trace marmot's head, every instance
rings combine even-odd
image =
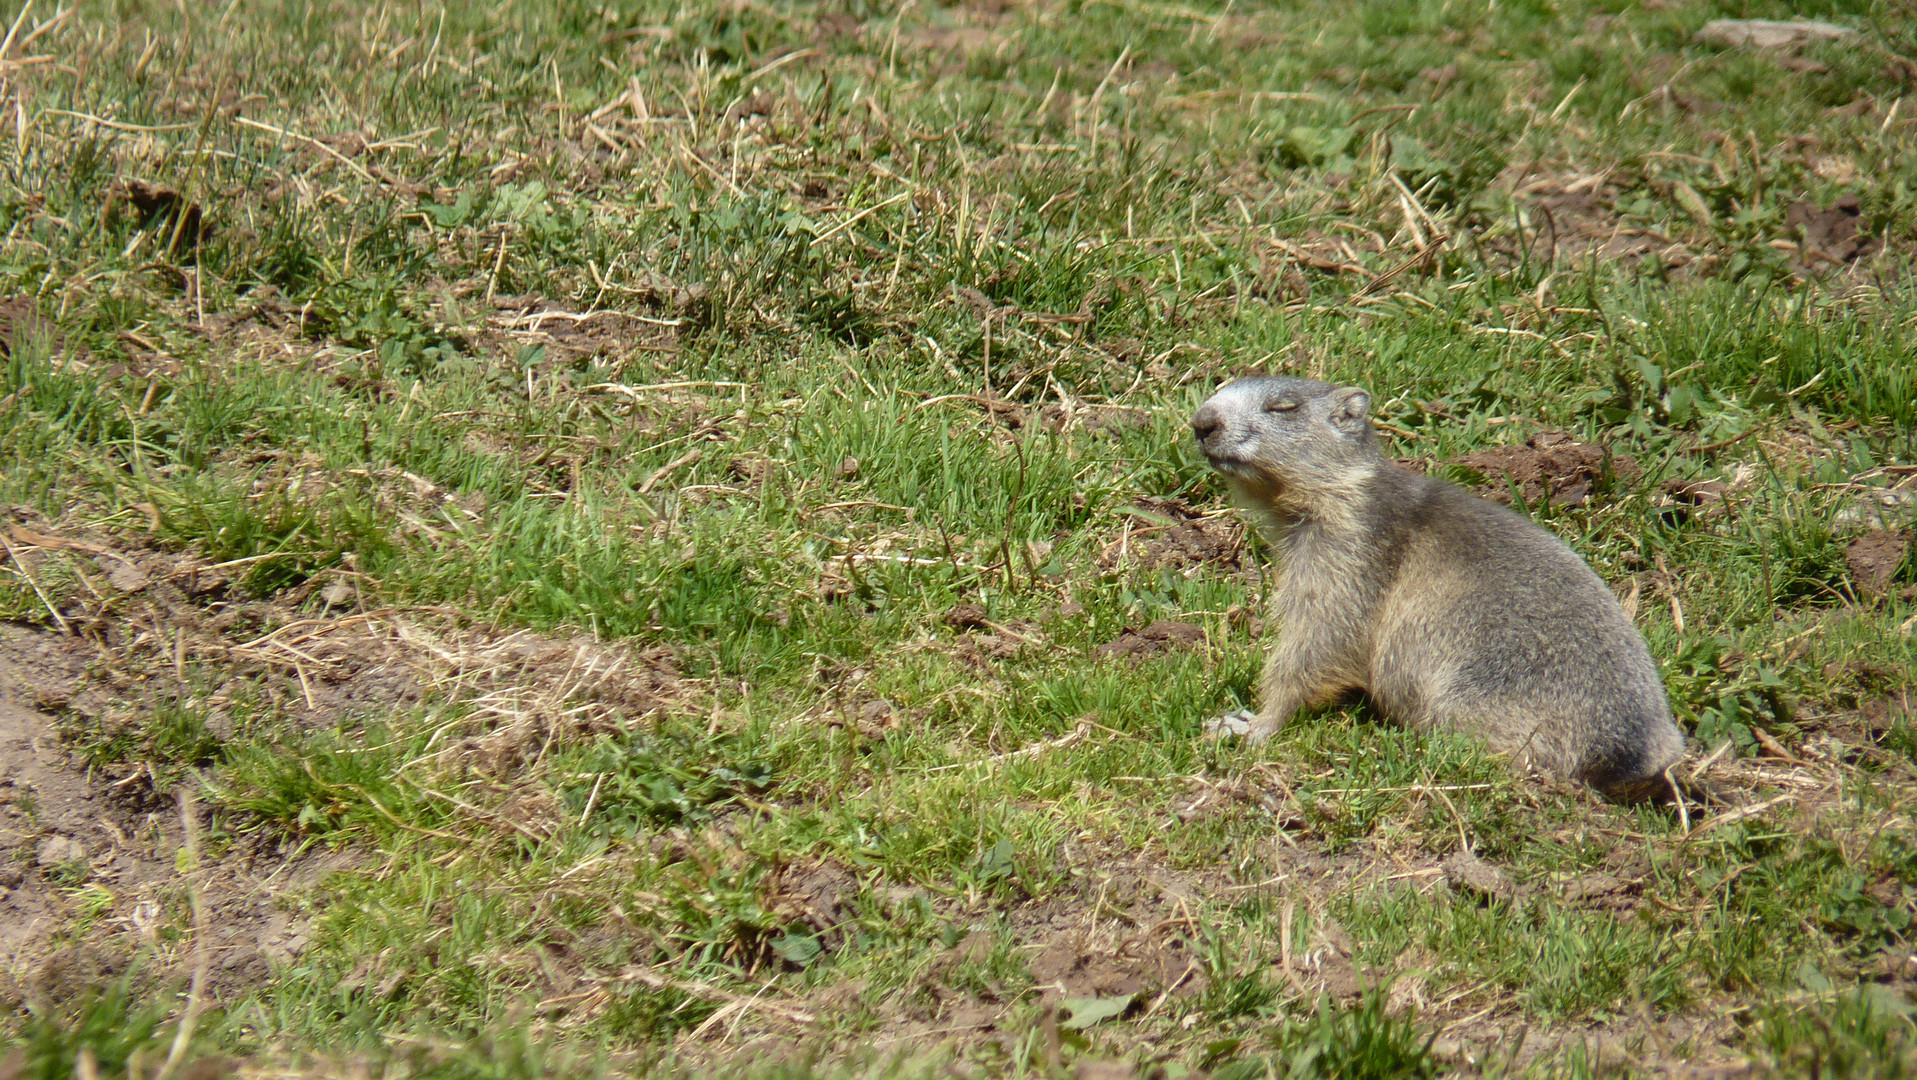
[[[1369,395],[1361,389],[1286,377],[1256,377],[1236,380],[1220,389],[1195,413],[1192,424],[1199,445],[1214,469],[1260,498],[1308,502],[1313,493],[1347,490],[1374,472],[1380,459],[1368,417]]]

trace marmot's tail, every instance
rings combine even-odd
[[[1616,732],[1621,737],[1610,740],[1611,745],[1594,748],[1596,752],[1583,771],[1585,780],[1609,798],[1624,803],[1671,801],[1678,794],[1673,781],[1667,777],[1667,769],[1681,760],[1684,750],[1682,736],[1668,717],[1657,717]]]

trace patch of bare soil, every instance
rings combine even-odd
[[[0,657],[33,674],[34,705],[47,712],[111,728],[135,722],[158,701],[193,696],[213,736],[227,737],[237,708],[273,707],[309,730],[437,697],[473,700],[482,717],[524,724],[575,698],[591,698],[587,707],[568,712],[571,730],[588,730],[612,717],[643,718],[675,701],[679,680],[675,661],[668,651],[600,645],[587,637],[558,638],[521,631],[504,633],[473,627],[451,611],[434,608],[366,608],[349,571],[326,571],[268,601],[248,599],[242,586],[256,559],[212,564],[191,554],[143,549],[124,537],[83,537],[45,523],[9,529],[11,555],[31,570],[64,561],[66,571],[103,583],[86,596],[76,588],[52,600],[72,637],[45,635],[0,642]],[[188,689],[187,667],[213,679],[211,692]],[[421,498],[443,498],[445,493],[427,484]]]
[[[1846,561],[1853,581],[1860,591],[1868,595],[1879,596],[1889,593],[1894,578],[1907,556],[1911,543],[1909,532],[1878,528],[1870,531],[1850,543],[1846,550]]]
[[[1465,1075],[1524,1071],[1529,1065],[1581,1050],[1593,1073],[1675,1077],[1718,1080],[1763,1075],[1744,1054],[1728,1049],[1739,1042],[1742,1034],[1734,1021],[1724,1015],[1670,1015],[1654,1019],[1622,1018],[1597,1023],[1575,1023],[1539,1027],[1516,1015],[1478,1019],[1443,1031],[1432,1044],[1433,1056]]]
[[[1793,203],[1786,212],[1786,227],[1799,242],[1797,265],[1799,272],[1814,270],[1822,264],[1844,265],[1869,258],[1882,248],[1881,241],[1869,232],[1862,218],[1861,203],[1855,194],[1842,196],[1826,208],[1804,201]]]
[[[1007,624],[990,620],[984,608],[976,603],[963,602],[953,606],[944,616],[944,622],[952,628],[963,632],[952,650],[952,655],[966,665],[982,672],[990,668],[990,661],[1012,659],[1024,651],[1044,644],[1043,630],[1029,620],[1013,620]]]
[[[1227,867],[1174,868],[1148,854],[1115,845],[1068,843],[1061,853],[1075,868],[1074,881],[1037,899],[989,906],[1001,916],[1034,984],[1026,990],[1000,984],[988,970],[998,941],[980,923],[902,988],[877,996],[860,983],[835,983],[780,1008],[806,1022],[863,1010],[878,1022],[872,1040],[883,1046],[909,1041],[964,1046],[995,1042],[1011,1050],[1024,1033],[1005,1024],[1015,1007],[1035,999],[1061,1023],[1088,1009],[1140,1023],[1102,1027],[1107,1037],[1142,1049],[1154,1026],[1141,1022],[1212,990],[1212,976],[1202,948],[1220,898],[1277,894],[1300,926],[1297,948],[1245,960],[1252,966],[1234,976],[1255,976],[1304,1000],[1352,1001],[1386,973],[1364,970],[1354,959],[1354,943],[1326,910],[1333,897],[1362,884],[1378,885],[1400,865],[1361,855],[1332,858],[1301,848],[1282,848],[1283,866],[1270,881],[1236,883]],[[827,949],[836,948],[840,924],[850,926],[865,902],[893,908],[925,903],[948,919],[965,920],[981,913],[956,897],[933,897],[913,887],[860,881],[854,869],[828,862],[785,867],[765,900],[796,924],[811,926]],[[1173,798],[1174,811],[1205,812],[1257,797],[1256,783],[1198,783],[1192,794]],[[695,1054],[711,1048],[694,1041],[680,1047]]]
[[[1086,859],[1084,879],[1074,887],[1005,911],[1041,1003],[1065,1014],[1083,999],[1102,999],[1111,1016],[1145,1017],[1160,1011],[1168,1001],[1200,996],[1210,984],[1197,950],[1202,926],[1197,915],[1203,901],[1223,886],[1224,874],[1175,870],[1134,854],[1075,852]],[[989,986],[954,987],[956,968],[984,961],[992,949],[991,934],[976,929],[928,971],[924,991],[907,1000],[893,1022],[904,1032],[935,1033],[962,1041],[1012,1037],[996,1029],[1006,1012],[1023,996]]]
[[[543,839],[558,819],[550,792],[524,782],[520,765],[553,744],[614,732],[675,705],[682,687],[670,652],[600,645],[588,638],[557,639],[528,632],[505,633],[412,621],[388,609],[331,618],[295,618],[234,644],[180,633],[163,661],[191,655],[200,678],[217,679],[213,693],[196,692],[164,670],[155,673],[151,655],[129,645],[123,652],[74,641],[62,663],[37,663],[33,695],[71,728],[95,738],[142,731],[159,705],[186,704],[203,714],[209,732],[221,740],[231,734],[235,710],[270,707],[291,724],[308,730],[350,726],[363,717],[385,715],[425,701],[459,701],[468,707],[461,723],[444,731],[434,760],[471,780],[462,808],[486,836],[505,836],[507,830]],[[152,768],[138,759],[97,765],[93,771],[131,796],[152,790]],[[43,635],[37,648],[72,640]],[[470,806],[475,797],[492,802],[491,810]]]
[[[11,857],[0,870],[0,1004],[11,1011],[30,1003],[65,1005],[137,963],[143,977],[158,979],[182,977],[194,947],[207,949],[208,990],[217,1001],[266,980],[274,966],[294,959],[307,941],[307,924],[285,901],[345,862],[332,855],[299,855],[237,846],[208,858],[204,872],[189,884],[174,862],[182,840],[181,817],[171,804],[135,790],[104,783],[71,757],[52,718],[29,704],[40,697],[69,694],[75,657],[87,644],[49,635],[16,635],[5,642],[11,659],[0,660],[0,845]],[[208,938],[196,946],[190,940],[189,887],[197,887],[207,910]],[[184,945],[163,943],[162,930],[178,932]]]
[[[54,324],[39,313],[37,306],[31,297],[17,296],[0,299],[0,356],[10,356],[29,341],[41,341],[57,347],[59,338]]]
[[[169,684],[175,659],[223,673],[214,693],[195,701],[218,722],[235,700],[278,701],[295,724],[330,726],[428,698],[464,700],[471,720],[442,745],[447,765],[481,780],[466,787],[467,811],[483,834],[545,834],[556,820],[551,800],[530,797],[511,782],[522,761],[556,738],[579,737],[662,709],[679,685],[669,654],[599,647],[590,641],[424,627],[382,611],[333,618],[294,619],[235,643],[216,641],[203,625],[167,636],[162,665],[135,641],[115,650],[100,640],[15,630],[0,639],[0,847],[13,855],[0,866],[0,1006],[69,1001],[132,967],[144,979],[181,979],[204,947],[209,968],[208,991],[217,1002],[264,983],[304,949],[309,930],[295,900],[333,872],[357,863],[356,852],[303,851],[266,833],[203,854],[203,870],[189,881],[175,866],[185,833],[175,792],[156,793],[153,766],[137,758],[86,766],[63,735],[79,727],[138,730],[160,705],[192,692]],[[835,904],[817,880],[794,882],[791,909],[826,930],[838,922]],[[207,937],[194,943],[189,897],[196,887],[206,910]],[[491,795],[490,808],[469,804]]]
[[[1797,719],[1807,738],[1820,739],[1831,751],[1873,759],[1882,753],[1877,744],[1900,725],[1917,721],[1917,686],[1908,673],[1861,661],[1833,662],[1822,671],[1830,686],[1830,698],[1838,708],[1829,713],[1807,711]],[[1900,753],[1889,760],[1902,760]]]
[[[1115,640],[1099,646],[1094,652],[1097,656],[1110,657],[1148,658],[1179,650],[1203,647],[1208,636],[1203,628],[1187,622],[1166,619],[1156,621],[1139,630],[1124,629]]]
[[[1628,190],[1630,180],[1610,173],[1518,175],[1514,169],[1504,181],[1527,212],[1530,228],[1514,237],[1497,237],[1485,245],[1509,257],[1556,263],[1581,260],[1593,255],[1607,260],[1658,265],[1673,270],[1716,266],[1726,254],[1706,237],[1671,235],[1620,214],[1615,207],[1621,184]],[[1883,239],[1872,232],[1856,195],[1843,195],[1826,206],[1800,199],[1787,207],[1782,244],[1794,247],[1789,268],[1802,278],[1835,270],[1852,272],[1884,249]],[[1681,208],[1694,219],[1710,216],[1709,208],[1696,190],[1684,183],[1653,176],[1640,182],[1660,199]],[[1822,178],[1844,184],[1856,180],[1856,165],[1841,155],[1803,155],[1796,158]],[[1668,105],[1693,110],[1704,107],[1665,86],[1656,91]],[[1788,69],[1813,71],[1822,65],[1793,58],[1781,60]],[[1866,97],[1843,110],[1868,110],[1873,103]]]
[[[1128,514],[1119,535],[1107,541],[1100,550],[1099,565],[1108,572],[1128,563],[1147,570],[1174,570],[1191,576],[1206,568],[1254,572],[1246,528],[1236,513],[1228,510],[1200,511],[1179,498],[1140,498]]]
[[[901,44],[909,44],[937,54],[980,52],[997,44],[1003,36],[998,33],[1008,21],[1009,0],[968,0],[937,9],[937,16],[929,23],[907,28],[900,36]]]
[[[1142,1018],[1158,1012],[1166,1002],[1202,997],[1213,982],[1197,949],[1205,933],[1196,911],[1201,903],[1245,890],[1227,882],[1222,874],[1181,873],[1140,860],[1129,866],[1118,867],[1098,882],[1082,926],[1075,911],[1042,945],[1035,939],[1027,947],[1037,951],[1027,964],[1043,1003],[1071,1008],[1077,1000],[1099,998],[1128,1015]],[[1284,902],[1286,909],[1312,924],[1306,947],[1262,960],[1268,981],[1312,1000],[1325,995],[1336,1001],[1356,1000],[1366,986],[1366,975],[1353,962],[1354,945],[1336,920],[1312,910],[1326,897],[1306,895],[1303,907],[1295,897]]]
[[[1617,192],[1608,173],[1589,175],[1548,175],[1524,182],[1514,190],[1515,198],[1529,209],[1533,231],[1525,237],[1531,258],[1543,260],[1581,260],[1593,254],[1606,260],[1639,261],[1654,255],[1661,261],[1679,265],[1690,262],[1693,255],[1678,241],[1627,221],[1613,209]],[[1515,249],[1509,254],[1523,254]]]
[[[434,699],[466,702],[464,723],[442,733],[443,765],[468,777],[461,806],[474,837],[547,834],[557,812],[548,793],[530,790],[518,777],[520,763],[552,742],[617,727],[671,706],[682,688],[672,655],[662,650],[602,646],[589,639],[488,631],[436,609],[361,609],[351,574],[320,578],[271,601],[251,600],[235,577],[248,568],[145,547],[138,536],[97,534],[37,521],[8,529],[9,557],[45,581],[84,581],[47,596],[64,633],[0,627],[0,853],[0,934],[0,1008],[75,1001],[83,991],[130,969],[143,981],[178,981],[203,956],[214,1001],[227,1000],[268,980],[302,951],[309,933],[296,900],[358,855],[299,849],[270,832],[230,831],[202,847],[201,869],[188,877],[175,864],[186,834],[178,798],[239,724],[276,716],[292,732],[343,725]],[[166,709],[205,725],[204,749],[152,742]],[[206,934],[196,940],[190,898],[197,889],[205,912]]]
[[[1453,459],[1453,463],[1468,467],[1493,482],[1481,494],[1503,503],[1511,502],[1513,486],[1527,504],[1536,505],[1547,501],[1554,506],[1581,506],[1590,502],[1614,477],[1631,477],[1638,469],[1633,460],[1596,445],[1579,443],[1563,432],[1544,431],[1532,436],[1523,447],[1492,447]]]

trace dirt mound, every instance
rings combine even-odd
[[[1855,194],[1840,197],[1828,207],[1820,207],[1812,203],[1800,201],[1791,205],[1786,214],[1786,226],[1799,242],[1799,261],[1806,270],[1821,263],[1846,264],[1870,257],[1881,248],[1881,242],[1869,232],[1861,214],[1861,203]]]
[[[982,673],[991,670],[992,661],[1010,660],[1031,649],[1045,647],[1044,631],[1030,620],[1015,619],[1003,624],[990,619],[984,607],[976,603],[962,602],[949,609],[943,617],[943,623],[961,633],[952,648],[952,655],[966,666]],[[871,719],[885,720],[882,716]]]
[[[975,603],[966,602],[955,605],[946,612],[944,619],[947,625],[955,629],[962,630],[989,629],[990,625],[987,618],[987,612],[983,606]]]
[[[1188,997],[1202,991],[1209,981],[1197,968],[1191,944],[1185,937],[1148,933],[1137,934],[1104,948],[1088,947],[1085,934],[1068,932],[1055,936],[1029,963],[1030,972],[1045,1004],[1088,998],[1124,999],[1112,1003],[1118,1010],[1150,1007],[1148,999],[1162,994]]]
[[[1859,590],[1868,595],[1883,595],[1889,592],[1895,575],[1902,565],[1911,544],[1908,533],[1880,528],[1871,530],[1849,544],[1846,551],[1846,561],[1852,577]]]
[[[1532,234],[1521,243],[1502,237],[1491,246],[1512,258],[1526,257],[1549,262],[1574,262],[1595,254],[1604,259],[1628,263],[1647,259],[1688,261],[1691,255],[1681,245],[1655,231],[1632,224],[1617,212],[1618,187],[1608,173],[1585,175],[1547,175],[1522,182],[1513,192],[1515,198],[1529,207],[1536,222]]]
[[[1144,498],[1128,510],[1128,518],[1120,535],[1105,544],[1098,559],[1102,570],[1111,571],[1128,562],[1146,570],[1173,570],[1192,575],[1207,567],[1236,571],[1251,566],[1245,527],[1233,512],[1223,510],[1206,512],[1195,509],[1181,499]]]
[[[1014,918],[1015,931],[1027,948],[1038,949],[1027,963],[1036,991],[1048,1005],[1071,999],[1130,997],[1125,1007],[1148,1011],[1161,997],[1187,997],[1203,993],[1210,980],[1194,949],[1201,928],[1197,916],[1204,898],[1224,887],[1221,880],[1136,858],[1114,864],[1099,856],[1089,863],[1100,867],[1082,886],[1083,895],[1064,895],[1019,911]]]
[[[1515,486],[1525,503],[1535,505],[1545,501],[1558,507],[1586,505],[1615,477],[1634,476],[1638,468],[1631,458],[1612,454],[1603,446],[1579,443],[1565,433],[1546,431],[1532,436],[1523,447],[1493,447],[1455,458],[1451,462],[1471,469],[1489,480],[1484,496],[1509,504]]]
[[[847,935],[843,925],[855,917],[861,886],[856,874],[843,864],[828,860],[805,860],[782,868],[777,881],[773,906],[792,917],[792,921],[809,926],[818,936],[824,948],[837,948],[846,942]]]
[[[1044,941],[1027,965],[1042,1002],[1077,1009],[1093,998],[1125,1015],[1155,1013],[1166,1001],[1202,997],[1211,987],[1211,976],[1199,948],[1207,933],[1200,906],[1221,896],[1241,895],[1252,886],[1230,884],[1222,874],[1182,871],[1143,860],[1108,866],[1083,895],[1022,913],[1015,921],[1031,948]],[[1258,962],[1264,983],[1313,1001],[1322,993],[1340,1001],[1355,998],[1367,983],[1353,960],[1353,945],[1343,928],[1322,909],[1334,889],[1350,886],[1349,868],[1304,859],[1267,886],[1295,877],[1280,920],[1296,945]]]
[[[1203,628],[1190,623],[1174,620],[1158,620],[1139,630],[1124,629],[1116,639],[1098,647],[1094,654],[1104,657],[1129,657],[1142,659],[1158,656],[1176,650],[1203,647],[1207,636]]]

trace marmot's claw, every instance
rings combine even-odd
[[[1250,737],[1254,733],[1257,717],[1255,713],[1244,709],[1239,709],[1208,720],[1203,725],[1204,735],[1214,739],[1232,737]]]

